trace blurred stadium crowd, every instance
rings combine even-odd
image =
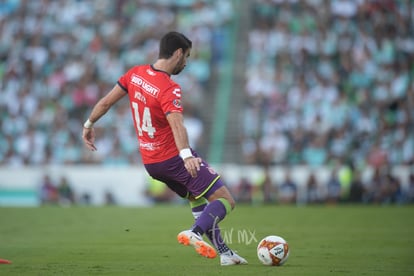
[[[251,5],[251,14],[253,25],[249,32],[245,92],[246,96],[243,126],[243,153],[247,163],[283,164],[305,164],[313,166],[351,162],[359,168],[366,166],[380,167],[386,165],[409,165],[414,163],[414,26],[413,22],[414,8],[412,1],[373,0],[369,1],[357,0],[310,0],[304,1],[288,0],[255,0]]]
[[[407,180],[403,180],[399,177],[389,171],[385,171],[381,168],[377,168],[369,178],[363,179],[362,175],[358,171],[351,168],[344,167],[339,169],[332,169],[326,178],[321,179],[317,172],[310,170],[302,185],[297,181],[294,171],[286,167],[283,178],[277,180],[272,177],[270,167],[265,167],[261,176],[255,179],[250,179],[245,176],[241,177],[237,184],[231,187],[234,195],[239,203],[262,204],[295,204],[299,205],[308,204],[327,204],[350,203],[377,204],[410,204],[414,203],[414,173],[410,173]]]
[[[413,6],[410,1],[314,0],[256,0],[250,2],[251,27],[248,31],[248,43],[242,147],[245,163],[296,164],[321,165],[352,160],[358,166],[392,164],[412,164],[414,160],[414,94],[413,73],[414,47]],[[195,148],[205,125],[199,114],[214,64],[220,59],[220,28],[233,17],[232,1],[201,1],[193,0],[171,1],[134,1],[128,0],[110,1],[72,0],[45,1],[8,0],[0,4],[0,77],[1,81],[0,114],[1,121],[0,162],[6,165],[68,164],[77,163],[127,164],[133,161],[140,162],[133,130],[129,125],[130,117],[128,104],[121,104],[99,123],[98,154],[92,155],[84,150],[80,140],[79,127],[85,119],[85,114],[97,100],[113,86],[119,76],[127,69],[136,63],[150,63],[156,58],[159,36],[167,30],[178,28],[194,40],[194,51],[186,73],[176,78],[188,91],[185,104],[187,125]]]
[[[198,111],[203,103],[203,96],[210,78],[212,64],[220,59],[220,28],[233,15],[231,0],[209,1],[183,0],[179,1],[119,0],[81,1],[65,0],[51,1],[6,0],[0,2],[0,119],[0,164],[13,166],[87,163],[110,164],[129,164],[135,161],[140,162],[134,130],[130,125],[129,105],[125,102],[119,105],[97,124],[97,131],[100,138],[97,144],[99,151],[93,155],[84,150],[80,137],[82,124],[91,108],[101,96],[107,93],[126,70],[137,63],[151,63],[157,58],[159,37],[169,30],[179,30],[192,38],[194,50],[186,73],[175,79],[189,91],[184,103],[186,111],[186,122],[192,144],[196,146],[204,126]]]
[[[241,148],[243,164],[286,165],[306,165],[310,166],[348,164],[359,169],[368,166],[376,168],[371,183],[362,183],[359,201],[372,202],[397,202],[395,191],[402,193],[400,180],[379,168],[397,165],[414,165],[414,4],[409,0],[252,0],[248,2],[249,29],[239,31],[247,33],[244,93],[232,94],[245,99],[241,109],[242,131]],[[201,114],[214,70],[219,66],[224,51],[222,43],[223,30],[234,17],[237,2],[229,0],[212,1],[206,0],[118,0],[82,1],[62,0],[3,0],[0,5],[0,165],[18,166],[35,165],[81,164],[123,165],[140,162],[134,131],[130,124],[129,106],[124,101],[97,123],[98,153],[90,154],[82,145],[80,128],[91,108],[99,98],[109,91],[122,73],[135,64],[153,62],[157,56],[159,37],[167,31],[175,29],[187,34],[193,41],[193,52],[185,74],[173,78],[189,91],[185,99],[185,120],[193,147],[198,148],[205,125]],[[254,184],[243,183],[242,178],[234,193],[239,200],[254,201]],[[306,185],[309,197],[306,201],[329,201],[329,190],[338,192],[337,185],[327,190],[323,198],[312,192],[315,180],[310,179]],[[412,173],[407,184],[413,199],[414,183]],[[281,201],[282,186],[271,200]],[[295,189],[291,185],[285,189],[290,196]],[[264,180],[262,195],[269,195]],[[357,171],[353,181],[360,182]]]

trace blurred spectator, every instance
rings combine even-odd
[[[239,181],[236,186],[234,191],[235,197],[239,203],[251,203],[252,201],[252,184],[248,179],[247,177],[241,177]]]
[[[320,197],[318,179],[317,181],[315,173],[311,172],[308,177],[306,183],[306,200],[308,204],[311,204],[320,203],[321,199]]]
[[[293,181],[290,170],[288,168],[286,171],[284,180],[278,188],[278,202],[281,204],[296,204],[297,200],[297,183]]]
[[[348,201],[350,192],[350,187],[351,187],[354,176],[355,170],[354,165],[351,163],[347,164],[342,164],[338,171],[338,178],[340,182],[341,186],[341,201]]]
[[[337,169],[333,169],[335,170],[332,170],[331,174],[326,184],[327,191],[326,202],[329,204],[338,204],[341,198],[341,184],[338,177]]]
[[[365,193],[365,188],[362,182],[361,177],[359,172],[356,172],[353,177],[352,181],[351,181],[349,197],[349,202],[356,203],[362,203],[363,201],[363,197]]]
[[[44,174],[40,185],[40,197],[41,203],[42,205],[53,204],[58,204],[59,200],[59,192],[55,184],[52,180],[49,174]]]
[[[276,188],[273,182],[273,180],[270,173],[270,167],[266,165],[262,167],[262,172],[260,176],[253,182],[252,189],[252,203],[259,204],[267,203],[271,203],[275,202],[276,198]]]
[[[75,195],[73,190],[69,183],[69,182],[66,176],[62,176],[60,179],[60,180],[57,187],[58,191],[59,199],[59,204],[64,205],[71,205],[75,204]]]
[[[116,199],[115,198],[115,197],[112,192],[108,191],[106,191],[104,197],[104,205],[110,206],[111,205],[116,205],[117,203]]]
[[[398,204],[403,203],[404,199],[404,192],[401,186],[401,180],[397,177],[392,174],[387,167],[383,167],[383,168],[375,170],[373,175],[367,186],[367,193],[365,197],[365,201],[369,203],[384,204],[396,203]]]
[[[378,168],[376,168],[371,178],[366,184],[366,192],[364,196],[364,201],[367,203],[380,203],[382,200],[384,183],[383,177],[381,174],[381,170]]]
[[[404,194],[401,185],[401,181],[396,177],[390,173],[387,174],[388,188],[387,197],[385,201],[385,203],[399,204],[403,203],[404,198]]]
[[[387,164],[387,153],[384,148],[383,150],[378,143],[375,143],[368,154],[368,158],[367,163],[372,167],[377,168],[381,168]]]
[[[90,193],[86,192],[82,194],[79,200],[79,203],[82,205],[87,205],[85,206],[91,205],[92,201],[92,195]]]
[[[276,190],[270,172],[271,169],[270,166],[265,166],[263,170],[264,170],[264,174],[261,186],[263,190],[263,199],[264,203],[271,203],[275,202],[275,194]]]
[[[187,108],[189,109],[184,109],[186,110],[184,124],[187,129],[189,142],[193,149],[199,151],[197,152],[201,152],[201,148],[204,130],[203,122],[197,114],[195,110],[191,108]]]

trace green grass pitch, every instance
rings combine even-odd
[[[414,275],[414,206],[323,206],[301,207],[261,206],[238,206],[221,224],[223,235],[231,247],[248,260],[250,264],[243,266],[220,267],[218,259],[206,259],[196,254],[193,248],[180,245],[176,240],[176,234],[192,225],[191,211],[186,205],[180,206],[172,205],[146,208],[104,207],[82,207],[0,208],[0,258],[11,260],[13,264],[0,264],[0,275],[274,275]],[[256,256],[256,244],[266,235],[280,235],[288,241],[291,251],[288,261],[282,267],[268,267],[260,264]]]

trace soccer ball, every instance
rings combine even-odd
[[[287,260],[290,252],[288,243],[280,236],[271,235],[273,236],[268,236],[262,239],[259,243],[257,249],[258,260],[265,265],[274,266],[279,266],[285,263]]]

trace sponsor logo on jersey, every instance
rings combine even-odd
[[[139,146],[141,149],[149,151],[155,151],[158,147],[159,146],[155,143],[151,143],[140,141]]]
[[[178,97],[181,97],[181,89],[179,88],[175,88],[177,89],[174,89],[172,93]]]
[[[149,75],[154,76],[156,75],[156,73],[149,69],[146,70],[146,71]]]
[[[131,78],[131,83],[141,88],[146,93],[154,97],[157,97],[159,92],[159,89],[155,86],[146,80],[141,77],[137,75],[133,74]]]
[[[177,99],[174,99],[173,101],[173,105],[178,108],[182,107],[181,106],[181,100]]]

